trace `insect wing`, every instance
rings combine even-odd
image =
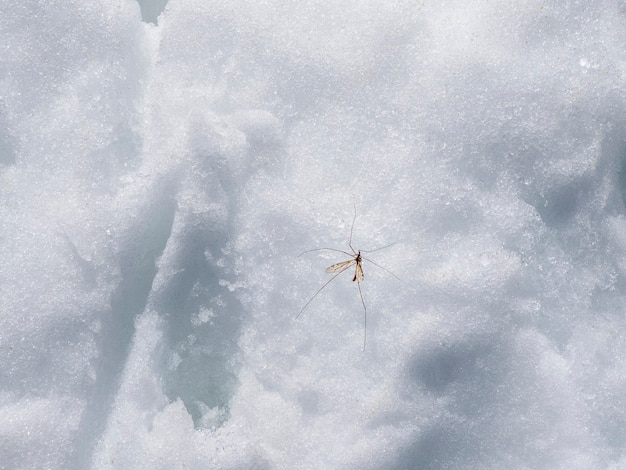
[[[342,272],[347,269],[351,266],[356,263],[356,259],[353,259],[349,260],[334,264],[328,267],[326,270],[327,273],[338,273]]]
[[[362,267],[361,262],[357,262],[356,267],[355,275],[353,279],[353,281],[356,280],[359,282],[363,282],[364,280],[364,275]]]

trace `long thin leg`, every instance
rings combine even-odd
[[[367,315],[366,306],[364,300],[361,289],[360,284],[360,282],[357,283],[360,296],[364,309],[364,336],[363,351],[365,351],[366,341],[366,335]]]
[[[331,248],[315,248],[317,249],[313,249],[307,250],[299,254],[298,257],[299,257],[307,253],[315,251],[321,251],[326,250],[338,252],[345,254],[351,257],[355,257],[353,253],[349,253],[342,250]]]
[[[370,259],[366,258],[363,256],[361,256],[361,258],[371,263],[377,267],[381,269],[391,275],[398,280],[400,280],[400,278],[394,274],[394,273],[387,269]]]
[[[390,244],[371,250],[359,250],[363,253],[369,253],[378,251],[392,246],[398,243],[396,242]]]
[[[345,271],[345,268],[344,270],[340,271],[336,274],[328,281],[321,286],[319,290],[315,293],[303,307],[296,317],[296,319],[298,318],[305,309],[320,292],[331,282],[339,275],[343,272]],[[346,270],[347,269],[350,266],[346,266]]]
[[[352,246],[351,243],[353,234],[353,230],[356,219],[356,203],[354,203],[354,214],[353,221],[351,226],[349,242],[349,246],[354,253],[356,253],[356,252]]]

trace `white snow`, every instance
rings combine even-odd
[[[553,2],[534,0],[327,2],[176,0],[24,1],[0,7],[0,468],[5,469],[613,469],[626,469],[626,2],[613,0]],[[295,316],[330,276],[324,268],[349,256],[332,251],[302,252],[325,247],[349,252],[350,231],[355,250],[387,249],[364,254],[401,279],[365,261],[362,289],[367,309],[367,344],[363,351],[364,313],[352,270],[340,275]]]

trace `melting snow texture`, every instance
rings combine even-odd
[[[541,0],[331,2],[172,0],[166,2],[25,0],[0,6],[0,467],[8,469],[543,469],[626,469],[626,56],[626,2],[619,0],[550,2]],[[356,250],[392,246],[367,255],[401,280],[366,262],[362,290],[367,309],[367,345],[363,351],[364,311],[350,272],[336,278],[296,320],[298,312],[329,277],[324,268],[346,258],[336,251],[300,252],[325,247],[347,251],[351,229]]]

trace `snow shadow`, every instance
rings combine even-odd
[[[388,468],[398,470],[410,468],[428,469],[457,468],[460,461],[469,467],[472,462],[480,462],[480,455],[488,444],[482,441],[491,427],[490,423],[495,418],[491,411],[494,404],[502,400],[500,390],[507,380],[507,370],[511,361],[510,352],[506,345],[506,339],[499,338],[499,333],[459,338],[458,341],[440,343],[430,346],[426,345],[417,352],[407,366],[407,379],[411,385],[412,393],[430,396],[435,406],[414,441],[396,456]],[[482,423],[483,428],[479,430],[478,423]]]
[[[126,240],[121,243],[118,260],[121,277],[119,283],[112,293],[110,299],[111,310],[100,313],[102,327],[98,336],[98,346],[99,354],[94,364],[96,380],[90,390],[78,432],[84,445],[77,450],[78,466],[85,465],[98,438],[105,429],[107,418],[113,405],[130,349],[135,330],[135,319],[144,311],[157,270],[157,260],[161,255],[170,236],[176,205],[170,188],[157,183],[154,197],[128,230]]]
[[[234,294],[228,287],[233,280],[232,266],[227,257],[223,256],[228,240],[228,229],[208,214],[179,214],[170,243],[177,245],[168,255],[168,271],[173,274],[160,286],[149,308],[159,313],[165,320],[164,334],[165,348],[161,366],[163,373],[165,391],[171,401],[181,398],[197,426],[217,426],[225,416],[227,405],[236,383],[235,372],[232,367],[231,359],[236,350],[243,312],[239,302]],[[208,413],[212,418],[208,421],[202,418]]]
[[[15,164],[15,152],[13,140],[10,135],[7,129],[6,121],[2,113],[0,113],[0,165],[11,165]]]

